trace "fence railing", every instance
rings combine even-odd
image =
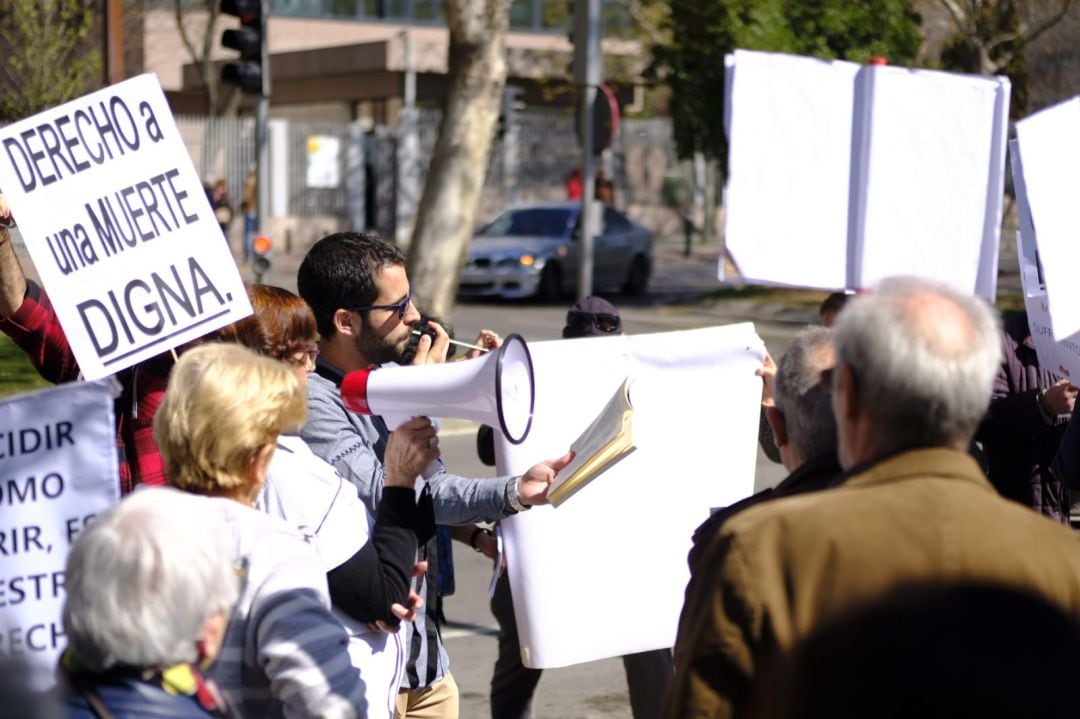
[[[274,120],[270,143],[272,212],[275,216],[336,218],[342,228],[374,229],[393,237],[402,209],[398,190],[401,158],[397,128],[379,127],[363,132],[358,126],[334,122]],[[510,200],[552,199],[564,196],[566,178],[581,161],[573,111],[555,108],[528,108],[518,112],[514,127],[493,142],[482,200],[481,215],[489,215]],[[665,181],[687,174],[676,155],[670,121],[665,118],[624,120],[613,150],[603,163],[614,181],[621,205],[663,206],[670,199],[665,197]],[[181,116],[176,120],[200,175],[210,183],[223,178],[238,209],[243,194],[244,182],[255,163],[255,128],[252,118],[216,118]],[[440,111],[424,108],[418,114],[416,171],[421,188],[427,161],[436,143]],[[323,166],[319,182],[311,183],[314,163],[337,163],[336,171]]]

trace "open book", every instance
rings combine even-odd
[[[633,409],[629,392],[632,381],[628,376],[617,389],[611,399],[597,417],[570,446],[576,455],[573,461],[561,471],[549,490],[548,497],[552,505],[557,507],[576,492],[634,450],[632,431]]]

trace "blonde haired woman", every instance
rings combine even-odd
[[[409,590],[419,545],[435,532],[430,495],[422,493],[419,502],[414,490],[415,478],[440,451],[428,444],[436,431],[427,419],[414,421],[397,430],[387,442],[387,473],[382,499],[372,516],[354,486],[339,475],[335,468],[316,456],[299,436],[284,433],[279,437],[256,508],[287,521],[308,537],[322,558],[333,609],[350,637],[349,653],[364,682],[370,719],[391,719],[404,673],[406,654],[402,633],[396,633],[401,619],[410,619],[423,601]],[[216,339],[243,345],[284,364],[306,385],[308,372],[315,368],[317,327],[314,316],[305,301],[286,289],[256,283],[246,288],[255,313],[216,332]],[[415,565],[421,572],[427,565]]]
[[[171,482],[181,489],[219,499],[209,504],[230,532],[233,563],[242,579],[240,597],[228,622],[222,649],[210,675],[246,717],[364,717],[367,713],[363,682],[350,664],[345,631],[331,613],[326,580],[317,552],[295,528],[252,508],[263,486],[279,433],[296,429],[307,415],[304,386],[288,367],[237,345],[210,344],[187,351],[173,368],[165,398],[155,417],[154,431]]]

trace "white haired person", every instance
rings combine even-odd
[[[307,416],[304,386],[286,365],[234,344],[208,344],[185,353],[174,367],[164,399],[154,419],[155,435],[171,482],[179,488],[211,497],[207,510],[230,530],[230,557],[242,577],[240,595],[229,620],[220,657],[209,673],[245,717],[367,717],[363,682],[350,664],[345,630],[331,612],[325,571],[315,548],[293,526],[254,509],[279,433],[297,429]]]
[[[66,712],[68,719],[166,717],[234,717],[220,694],[202,677],[202,671],[216,656],[224,634],[227,619],[237,596],[237,577],[228,558],[224,528],[205,517],[205,500],[172,489],[147,488],[110,507],[81,532],[68,555],[66,574],[67,598],[63,614],[64,629],[69,643],[60,665]]]
[[[883,280],[876,292],[851,298],[833,326],[835,365],[829,372],[839,464],[846,473],[840,486],[758,504],[729,518],[710,545],[708,560],[695,575],[701,601],[684,611],[676,641],[676,669],[665,718],[754,716],[754,703],[783,694],[789,689],[770,675],[769,667],[821,626],[914,584],[947,587],[986,585],[1020,591],[1047,601],[1073,618],[1080,617],[1080,558],[1075,533],[999,495],[967,450],[990,402],[1000,359],[999,324],[988,303],[926,279],[894,278]],[[877,693],[886,705],[912,706],[911,697],[934,696],[921,674],[918,681],[899,681],[904,697]],[[1042,687],[1016,684],[1011,695],[1033,710],[1016,716],[1058,716],[1038,709]],[[952,716],[943,702],[924,712],[908,712],[906,716]],[[955,698],[963,688],[953,681],[944,691]],[[975,632],[984,627],[977,619],[963,618]],[[971,677],[988,675],[976,667]],[[894,648],[878,643],[885,654]]]

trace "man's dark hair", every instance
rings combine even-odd
[[[389,265],[405,265],[406,257],[400,248],[384,240],[375,232],[341,232],[324,237],[313,245],[300,265],[297,278],[299,294],[311,307],[315,315],[319,333],[324,339],[335,335],[333,316],[338,309],[370,305],[376,301],[379,292],[374,275],[382,268]]]
[[[842,292],[832,292],[824,299],[819,308],[819,315],[824,318],[831,313],[834,315],[841,311],[851,296]]]

